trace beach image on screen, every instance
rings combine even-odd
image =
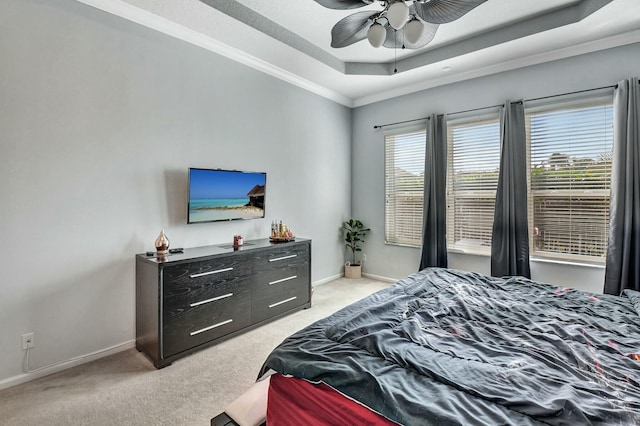
[[[190,169],[189,192],[189,223],[239,219],[264,218],[264,209],[266,174],[259,173],[198,169]]]

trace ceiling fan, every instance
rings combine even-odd
[[[335,48],[343,48],[367,38],[373,47],[401,48],[418,49],[428,44],[433,39],[440,24],[451,22],[461,17],[487,0],[332,0],[315,0],[318,4],[331,9],[348,10],[378,3],[384,8],[380,11],[367,11],[357,12],[342,19],[333,27],[331,33],[332,37],[331,46]]]

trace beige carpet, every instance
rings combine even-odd
[[[170,366],[157,371],[142,354],[132,349],[31,382],[0,391],[0,425],[207,425],[212,417],[223,411],[224,407],[248,388],[255,380],[262,363],[270,351],[286,337],[301,328],[390,284],[363,278],[359,279],[339,279],[315,288],[311,309],[301,311],[176,361]]]

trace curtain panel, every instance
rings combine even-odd
[[[618,82],[614,94],[614,130],[610,206],[610,229],[606,261],[604,293],[619,295],[626,289],[640,290],[640,99],[639,95],[640,85],[638,78]]]
[[[526,139],[525,118],[523,101],[516,102],[506,102],[502,110],[501,125],[501,155],[500,168],[496,198],[492,236],[491,257],[491,275],[499,277],[506,276],[522,276],[530,278],[528,219]]]
[[[446,117],[442,115],[431,115],[427,131],[427,143],[425,155],[424,190],[423,223],[423,239],[421,259],[419,270],[428,267],[448,267],[446,240],[446,184],[447,140]]]

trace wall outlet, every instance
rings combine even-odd
[[[22,349],[25,350],[33,348],[35,345],[34,338],[34,334],[32,331],[31,333],[27,333],[22,335]]]
[[[362,260],[365,261],[367,260],[367,255],[365,254],[362,255]]]

